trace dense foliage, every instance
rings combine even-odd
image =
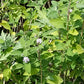
[[[0,0],[0,33],[0,80],[0,84],[84,84],[84,0]]]

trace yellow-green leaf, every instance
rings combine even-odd
[[[50,22],[54,27],[59,28],[64,28],[64,20],[60,18],[56,18],[58,19],[51,19]]]
[[[69,32],[68,33],[72,35],[76,36],[80,33],[75,29],[71,30],[73,29],[69,30]]]
[[[17,34],[15,32],[11,32],[11,35],[14,36]]]
[[[75,21],[79,19],[83,19],[77,14],[76,13],[73,17],[74,22]]]
[[[7,21],[3,20],[2,19],[2,23],[0,23],[0,25],[4,27],[6,29],[11,30],[10,26]]]
[[[84,53],[84,49],[80,46],[82,45],[77,44],[76,47],[77,48],[72,51],[75,53],[81,54]]]
[[[36,29],[40,27],[37,25],[33,25],[32,24],[31,29]]]
[[[11,76],[11,70],[9,69],[5,69],[3,72],[3,77],[4,77],[7,82]]]
[[[0,39],[0,43],[4,43],[4,40]]]
[[[51,35],[58,36],[58,31],[55,31],[51,33]]]
[[[47,83],[50,84],[62,84],[63,80],[60,76],[53,75],[55,76],[51,76],[47,77]]]

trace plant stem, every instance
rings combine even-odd
[[[64,84],[66,84],[66,76],[65,78],[66,72],[64,70]]]
[[[61,35],[60,28],[58,32],[59,34],[59,40],[61,40]],[[60,17],[60,13],[59,6],[57,6],[58,12],[59,17]]]
[[[42,84],[42,66],[40,56],[40,51],[38,49],[38,56],[40,63],[40,67],[41,73],[40,74],[41,80],[41,84]]]
[[[31,84],[31,80],[29,76],[28,83],[29,84]]]
[[[83,19],[83,23],[81,31],[81,39],[83,35],[84,25],[84,21]],[[80,38],[80,46],[81,44],[82,38],[81,40]]]
[[[67,33],[69,29],[69,24],[70,14],[70,10],[71,0],[69,0],[68,10],[67,19]],[[67,35],[67,41],[68,39],[68,33]]]

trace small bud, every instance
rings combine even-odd
[[[73,10],[71,9],[69,10],[70,14]]]
[[[28,57],[24,57],[23,60],[23,62],[27,63],[28,61],[29,63],[29,58]]]
[[[42,39],[38,38],[36,42],[38,43],[36,44],[41,44],[42,43]]]

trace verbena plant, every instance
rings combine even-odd
[[[84,39],[83,41],[84,35],[84,1],[82,0],[59,0],[57,1],[53,0],[37,0],[31,1],[33,0],[27,1],[29,0],[12,0],[8,1],[6,0],[4,1],[2,0],[0,6],[1,4],[1,14],[0,19],[1,17],[0,27],[3,28],[0,38],[0,75],[1,83],[4,84],[55,84],[83,84],[84,82],[84,54]],[[48,1],[48,7],[50,8],[45,8],[45,5],[47,1]],[[10,33],[4,33],[3,31],[8,32]],[[49,1],[52,1],[50,5]]]

